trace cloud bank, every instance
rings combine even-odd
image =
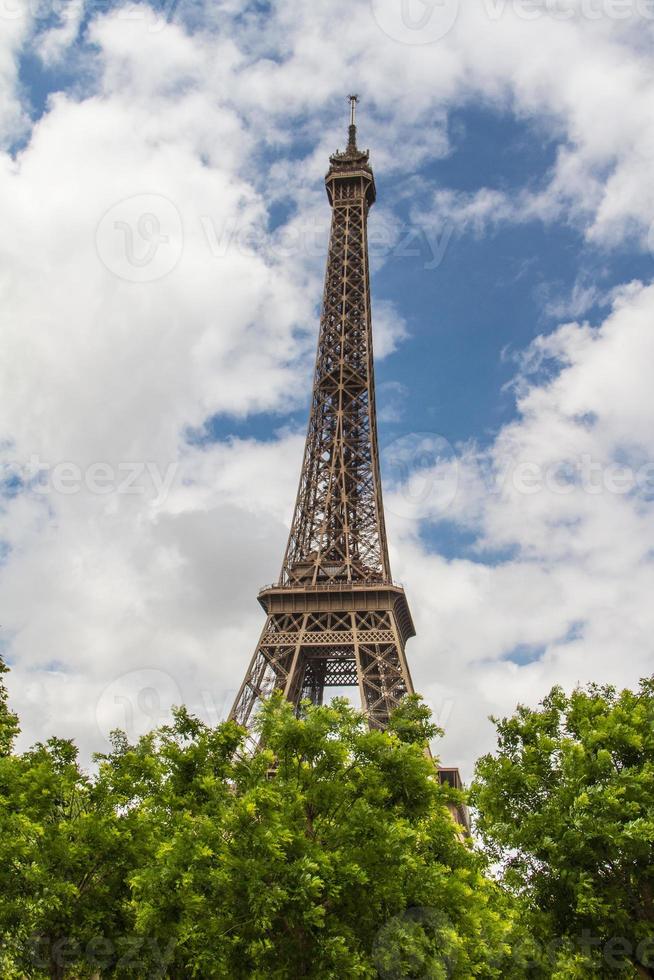
[[[113,724],[135,732],[163,717],[169,704],[182,699],[212,721],[227,711],[262,624],[255,591],[278,572],[300,464],[302,434],[283,415],[306,406],[327,233],[321,183],[328,153],[342,142],[342,92],[354,83],[367,102],[366,135],[378,170],[413,173],[456,150],[448,115],[464,105],[511,116],[554,154],[542,173],[526,176],[517,193],[481,186],[469,192],[429,186],[423,221],[481,235],[524,221],[570,224],[609,255],[628,241],[646,249],[654,215],[651,20],[635,9],[624,21],[572,4],[573,17],[526,19],[517,4],[457,5],[449,28],[434,41],[397,20],[397,3],[279,3],[264,17],[228,4],[179,4],[169,22],[144,4],[90,11],[71,1],[44,18],[4,16],[0,45],[0,140],[2,350],[0,420],[2,649],[12,666],[11,695],[23,719],[25,743],[55,733],[78,738],[86,752],[102,748]],[[466,769],[490,741],[487,713],[508,710],[517,699],[536,700],[555,681],[568,685],[594,678],[629,684],[652,669],[652,419],[651,356],[654,291],[638,281],[616,291],[600,327],[575,320],[534,341],[517,370],[515,417],[482,449],[471,443],[417,476],[426,488],[406,509],[411,483],[388,485],[387,497],[395,574],[406,584],[418,631],[408,650],[416,681],[449,729],[443,753]],[[266,415],[268,438],[188,439],[217,414],[244,419]],[[377,304],[378,354],[387,355],[411,341],[400,303]],[[51,73],[51,92],[43,113],[34,113],[23,67],[27,53]],[[447,560],[428,547],[429,528],[446,524],[467,537],[461,557]],[[394,235],[394,202],[384,202],[371,220]],[[55,82],[63,63],[78,65],[75,81]],[[382,278],[389,253],[376,258],[376,275]],[[457,486],[444,507],[440,486]],[[570,315],[584,316],[580,298]]]

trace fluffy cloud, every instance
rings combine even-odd
[[[499,203],[503,220],[535,217],[576,221],[591,240],[613,245],[632,232],[645,242],[654,214],[654,199],[648,172],[654,136],[649,108],[654,84],[654,72],[643,39],[652,35],[654,20],[648,5],[635,3],[617,12],[615,4],[582,2],[563,5],[572,16],[559,17],[554,4],[535,5],[520,2],[446,3],[443,8],[459,7],[452,28],[433,43],[426,43],[431,25],[424,9],[415,11],[415,30],[402,29],[396,0],[376,0],[370,3],[317,3],[300,13],[294,4],[279,3],[267,38],[280,57],[258,60],[239,75],[239,100],[267,131],[290,112],[304,112],[338,94],[350,78],[380,113],[375,121],[365,120],[379,165],[388,173],[395,169],[412,171],[426,160],[448,152],[445,108],[478,102],[533,122],[532,137],[535,141],[554,139],[559,147],[553,167],[536,182],[528,174],[519,201],[495,198],[495,189],[483,189],[468,202],[469,220],[477,220]],[[431,23],[441,15],[435,4],[431,9]],[[329,30],[334,23],[348,25],[342,32]],[[324,146],[319,146],[320,161],[324,159]]]
[[[84,97],[57,94],[18,155],[1,158],[0,200],[7,227],[2,243],[4,309],[0,464],[3,484],[1,597],[5,653],[14,667],[10,684],[29,740],[54,730],[75,736],[89,750],[113,724],[138,724],[138,691],[146,689],[145,708],[182,698],[214,718],[224,713],[257,637],[261,615],[254,599],[263,575],[272,580],[278,572],[302,449],[301,436],[280,433],[273,443],[232,441],[215,445],[188,444],[187,432],[201,433],[212,415],[286,411],[306,402],[328,229],[325,197],[306,192],[306,209],[270,233],[266,201],[253,179],[257,143],[233,108],[217,97],[236,58],[232,45],[192,38],[177,26],[154,32],[145,18],[125,18],[120,11],[91,23],[93,91]],[[406,334],[404,320],[389,301],[379,307],[378,354],[390,353]]]
[[[97,52],[97,93],[82,99],[58,94],[16,159],[2,158],[0,197],[5,222],[2,246],[3,340],[1,434],[4,485],[2,595],[5,648],[13,667],[12,687],[29,739],[54,730],[79,735],[86,749],[99,741],[96,707],[106,686],[118,676],[154,666],[193,704],[208,690],[222,708],[226,690],[234,681],[233,660],[255,641],[258,618],[254,600],[263,556],[270,555],[270,578],[276,573],[284,530],[276,494],[284,493],[283,516],[290,505],[296,473],[288,483],[276,471],[293,472],[285,447],[296,447],[296,436],[279,440],[274,450],[245,443],[207,449],[187,445],[184,436],[214,414],[277,411],[305,398],[315,323],[316,284],[291,258],[228,240],[215,244],[226,227],[259,236],[268,222],[263,198],[242,175],[252,145],[238,117],[199,84],[194,45],[179,28],[151,35],[139,23],[107,18],[92,27]],[[135,88],[133,68],[138,44],[151,45],[151,72]],[[117,701],[114,722],[124,723]]]
[[[0,105],[0,148],[11,144],[25,133],[27,126],[27,117],[20,99],[19,84],[19,61],[21,49],[32,31],[32,15],[29,7],[2,3],[0,7],[0,88],[4,96]]]
[[[70,0],[59,9],[56,23],[41,34],[38,40],[38,53],[42,62],[49,67],[57,64],[77,38],[84,16],[84,0]]]
[[[144,5],[124,6],[85,25],[74,1],[52,23],[5,17],[0,41],[1,139],[12,147],[28,125],[18,63],[27,41],[51,69],[74,51],[83,69],[73,89],[55,93],[19,153],[0,156],[2,335],[0,455],[4,484],[0,595],[13,701],[23,717],[26,741],[58,731],[96,749],[113,723],[135,731],[182,697],[212,721],[225,712],[262,624],[254,598],[262,578],[277,574],[297,479],[302,439],[294,432],[273,432],[271,441],[233,440],[208,446],[186,441],[215,414],[281,413],[304,404],[308,390],[327,229],[322,179],[327,156],[342,139],[343,88],[357,87],[366,100],[365,143],[374,146],[374,165],[388,174],[410,172],[451,151],[447,111],[473,102],[529,122],[533,138],[558,143],[551,169],[512,194],[481,187],[464,196],[442,188],[433,197],[431,224],[445,219],[481,234],[491,223],[535,219],[575,221],[589,239],[612,246],[635,234],[644,244],[654,213],[650,176],[654,133],[650,109],[654,76],[642,39],[653,32],[649,19],[588,18],[580,4],[573,18],[528,20],[515,3],[461,5],[449,30],[434,44],[394,33],[392,0],[291,4],[283,0],[263,17],[230,4],[180,4],[170,25]],[[458,491],[443,515],[443,495],[427,493],[410,519],[397,486],[388,495],[395,573],[406,582],[419,633],[408,649],[417,682],[448,726],[447,758],[465,765],[488,744],[487,714],[539,696],[552,681],[633,680],[650,667],[652,515],[646,465],[652,457],[651,289],[636,283],[616,294],[613,311],[599,330],[574,322],[534,342],[516,383],[517,415],[486,452],[469,445],[427,475],[439,487],[458,478]],[[447,518],[474,541],[466,559],[448,561],[434,555],[424,543],[431,524]],[[408,334],[400,309],[377,303],[377,353],[390,353]],[[385,243],[397,241],[394,202],[383,202],[372,218]],[[619,465],[642,475],[625,493],[620,488]],[[570,315],[584,315],[582,293]],[[373,256],[381,270],[389,252]]]
[[[616,295],[612,312],[599,329],[571,322],[550,336],[538,338],[526,355],[517,385],[517,419],[503,428],[487,451],[464,446],[458,459],[437,456],[389,495],[389,513],[407,516],[406,499],[414,500],[413,518],[391,522],[399,546],[396,573],[407,581],[420,632],[410,651],[418,683],[449,722],[448,756],[468,765],[471,741],[477,749],[490,735],[485,715],[510,710],[517,699],[533,703],[552,682],[569,686],[590,681],[632,684],[651,671],[654,616],[648,597],[654,585],[654,403],[647,366],[653,353],[654,287],[635,284]],[[469,559],[448,561],[428,553],[419,539],[431,522],[451,522],[473,536]],[[457,490],[443,498],[441,487]]]

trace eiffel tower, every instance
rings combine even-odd
[[[327,688],[358,687],[362,707],[371,727],[386,728],[391,712],[413,687],[405,654],[406,641],[416,634],[404,590],[392,582],[382,500],[376,417],[367,230],[368,213],[377,196],[368,152],[357,148],[356,110],[357,96],[350,96],[350,122],[347,149],[332,155],[325,181],[332,219],[310,415],[302,469],[289,538],[278,584],[263,589],[257,598],[268,616],[230,717],[250,729],[261,701],[278,689],[296,706],[304,699],[321,705]]]

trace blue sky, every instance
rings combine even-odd
[[[328,206],[322,183],[329,153],[344,143],[348,90],[360,92],[359,143],[370,147],[379,198],[370,218],[380,434],[394,572],[406,586],[419,633],[407,649],[415,680],[448,731],[442,751],[469,774],[474,757],[493,743],[487,716],[542,697],[553,683],[633,682],[652,669],[652,479],[654,400],[651,389],[654,189],[652,183],[654,69],[643,41],[653,36],[652,21],[635,7],[627,18],[586,17],[584,5],[570,0],[571,18],[528,18],[521,0],[467,6],[452,0],[407,23],[397,0],[251,5],[184,0],[164,8],[168,21],[146,4],[62,2],[16,16],[1,7],[0,201],[6,220],[0,286],[5,357],[0,433],[3,496],[0,592],[12,697],[24,720],[25,742],[56,732],[78,738],[87,752],[100,748],[113,725],[139,726],[138,692],[155,687],[162,711],[178,699],[215,721],[228,709],[262,625],[255,592],[278,573],[300,466],[327,241]],[[337,38],[331,28],[335,19],[349,26]]]
[[[386,421],[381,411],[380,432],[382,441],[390,441],[407,431],[434,431],[455,444],[473,439],[483,447],[515,413],[515,400],[506,387],[515,375],[515,358],[539,334],[553,330],[561,319],[550,306],[567,302],[577,281],[591,283],[606,295],[628,278],[650,279],[653,259],[637,240],[623,241],[618,249],[596,248],[584,241],[583,228],[560,221],[527,220],[522,224],[487,229],[481,234],[446,221],[429,232],[414,218],[437,187],[471,193],[483,186],[510,195],[546,184],[564,139],[556,138],[539,119],[517,119],[512,113],[491,103],[454,109],[446,122],[449,147],[444,156],[390,175],[376,169],[379,202],[391,202],[401,229],[400,241],[373,279],[374,299],[391,300],[406,321],[411,340],[376,366],[382,411],[385,394],[397,402],[396,383],[404,388],[402,420]],[[81,56],[88,51],[85,32],[94,12],[104,12],[121,4],[108,1],[89,5],[78,39],[65,60],[48,67],[29,46],[20,54],[19,77],[33,122],[42,117],[51,94],[96,88]],[[279,423],[279,413],[233,417],[228,411],[211,423],[211,434],[264,437]],[[298,207],[292,199],[269,202],[269,229],[279,228]],[[174,24],[192,20],[192,4],[152,4]],[[312,149],[309,139],[292,139],[282,156],[299,167]],[[583,310],[589,323],[598,324],[608,302],[599,300]],[[280,157],[269,145],[260,155],[262,170]],[[291,424],[304,425],[305,408],[288,413]],[[429,267],[443,235],[447,243],[435,269]],[[361,140],[366,138],[366,102],[359,113]],[[40,17],[42,28],[57,23],[56,14]],[[338,113],[333,101],[329,108],[330,121]],[[268,4],[253,5],[260,14],[268,9]]]

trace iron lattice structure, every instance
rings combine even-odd
[[[353,95],[347,150],[333,154],[325,181],[332,219],[311,407],[304,457],[295,509],[279,582],[261,591],[258,598],[268,617],[230,717],[249,728],[260,702],[278,688],[295,705],[307,698],[320,705],[326,688],[359,687],[362,708],[373,727],[386,727],[390,712],[413,687],[405,656],[405,643],[415,632],[403,589],[392,583],[383,509],[376,421],[367,229],[368,212],[377,195],[368,153],[357,148],[355,114],[356,99]]]

